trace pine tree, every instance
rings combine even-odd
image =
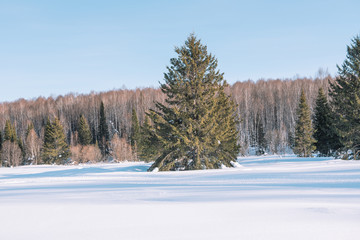
[[[139,142],[140,138],[140,127],[139,122],[135,108],[133,108],[132,111],[132,115],[131,132],[131,136],[130,134],[131,142],[131,146],[133,147]]]
[[[16,129],[14,124],[11,124],[10,120],[7,120],[5,124],[4,135],[4,141],[9,141],[12,143],[16,143],[18,146],[20,148],[22,157],[25,157],[25,151],[23,143],[21,139],[17,137]]]
[[[19,137],[16,142],[17,142],[18,145],[21,151],[22,156],[24,159],[25,155],[25,149],[24,144],[20,137]]]
[[[12,124],[11,124],[10,120],[7,120],[5,124],[4,135],[4,141],[11,140],[9,141],[13,142],[17,141],[17,136],[15,128],[16,127]]]
[[[92,138],[92,136],[90,128],[88,123],[86,119],[83,115],[81,115],[78,122],[78,133],[79,143],[84,146],[87,145],[91,144]]]
[[[139,122],[135,108],[133,108],[132,111],[132,117],[131,130],[130,141],[132,149],[135,159],[139,158],[138,157],[138,150],[140,143],[141,136],[140,135],[140,127]]]
[[[171,59],[171,67],[167,68],[169,72],[164,74],[165,83],[160,85],[162,92],[167,95],[166,105],[156,102],[157,110],[150,110],[150,116],[153,123],[153,133],[156,139],[152,144],[157,144],[158,156],[154,164],[150,167],[149,172],[157,167],[160,171],[173,170],[185,170],[211,168],[219,168],[223,166],[232,167],[231,162],[236,160],[239,149],[237,142],[238,133],[236,127],[235,106],[230,97],[225,94],[224,89],[228,86],[219,70],[217,70],[217,61],[215,57],[207,53],[207,47],[201,44],[194,35],[190,35],[183,47],[174,49],[179,57]]]
[[[99,121],[98,134],[98,144],[100,149],[103,156],[105,156],[109,154],[109,134],[107,122],[106,120],[105,109],[103,102],[101,102],[100,109]]]
[[[312,156],[312,153],[315,149],[314,143],[316,142],[313,136],[313,130],[311,120],[311,114],[309,106],[308,106],[304,90],[302,90],[301,93],[299,104],[297,111],[297,117],[295,129],[295,142],[294,153],[301,157],[308,157]]]
[[[49,118],[48,117],[45,127],[44,138],[43,151],[42,155],[42,159],[44,163],[54,163],[53,158],[57,156],[54,150],[55,147],[53,146],[54,138],[54,131],[53,126]]]
[[[338,66],[338,72],[339,76],[337,77],[335,82],[330,85],[330,95],[332,98],[331,105],[333,106],[336,119],[336,123],[337,131],[346,150],[352,150],[353,158],[358,159],[358,155],[360,148],[360,35],[352,39],[352,44],[347,47],[347,52],[346,59],[342,65],[343,66]]]
[[[140,144],[138,144],[138,156],[139,160],[147,162],[155,161],[159,155],[160,152],[157,146],[159,145],[158,140],[155,134],[155,130],[151,124],[150,119],[148,115],[145,116],[144,124],[140,127],[141,135]]]
[[[287,133],[287,140],[288,140],[287,142],[288,146],[292,149],[294,149],[295,145],[295,133],[290,130],[292,129],[289,129]]]
[[[314,112],[314,137],[316,141],[315,146],[316,146],[316,150],[320,152],[320,155],[325,156],[330,156],[334,154],[341,146],[339,137],[336,132],[335,127],[334,114],[332,111],[322,88],[320,88],[318,94],[316,101],[316,106]]]
[[[258,114],[257,119],[257,135],[256,137],[258,149],[257,152],[258,155],[261,155],[265,153],[267,146],[267,141],[266,141],[264,128],[262,120]]]
[[[66,142],[66,139],[63,128],[58,118],[55,118],[52,123],[48,118],[45,128],[43,151],[42,156],[44,163],[51,164],[53,163],[60,164],[64,163],[71,155],[69,146]]]

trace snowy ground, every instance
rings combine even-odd
[[[73,166],[26,166],[15,168],[0,168],[0,239],[8,240],[17,239],[55,240],[72,239],[100,240],[115,239],[155,239],[160,240],[183,239],[232,239],[236,240],[245,239],[360,239],[360,161],[331,160],[327,158],[306,158],[267,156],[259,157],[238,158],[241,167],[234,169],[180,172],[168,172],[146,173],[149,164],[139,163],[104,164]]]

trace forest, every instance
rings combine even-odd
[[[58,118],[63,128],[67,142],[70,146],[75,160],[79,154],[78,140],[79,122],[81,115],[85,117],[91,130],[91,143],[95,144],[98,139],[101,101],[104,105],[110,140],[117,141],[117,153],[113,152],[113,156],[116,161],[129,160],[136,160],[136,153],[132,153],[131,143],[132,121],[132,110],[136,111],[140,125],[144,124],[145,114],[149,109],[154,108],[156,101],[164,103],[166,97],[159,89],[149,88],[139,88],[134,90],[122,89],[99,93],[93,92],[89,94],[78,94],[72,93],[62,96],[45,98],[41,97],[31,100],[20,99],[14,102],[5,102],[0,104],[0,129],[2,129],[2,142],[4,141],[6,121],[9,121],[14,126],[17,137],[21,143],[23,153],[18,155],[22,157],[13,165],[41,163],[35,159],[40,159],[47,119]],[[236,108],[239,119],[238,125],[241,154],[248,155],[251,148],[259,149],[259,135],[263,134],[266,142],[264,146],[266,152],[282,154],[291,149],[295,129],[296,111],[301,89],[305,91],[311,109],[314,109],[318,88],[328,89],[329,83],[334,80],[331,76],[327,75],[316,78],[304,78],[279,80],[265,80],[237,82],[227,88],[226,92],[230,94],[236,104]],[[33,125],[37,140],[37,151],[29,151],[35,143],[27,140],[28,125]],[[101,160],[101,154],[95,152],[94,161]],[[84,158],[81,162],[91,158]]]
[[[360,37],[355,37],[347,50],[347,58],[339,69],[339,76],[333,77],[320,69],[316,78],[278,79],[238,82],[230,85],[226,82],[223,74],[217,68],[217,59],[207,52],[207,48],[192,33],[181,48],[174,48],[179,58],[173,58],[160,88],[139,88],[134,90],[122,89],[105,92],[85,94],[72,93],[62,96],[45,98],[41,97],[31,100],[20,99],[14,102],[0,103],[0,142],[2,166],[14,166],[32,164],[58,164],[106,161],[156,161],[150,169],[159,168],[163,170],[218,168],[231,165],[238,155],[261,154],[283,154],[292,152],[301,157],[310,157],[314,154],[326,156],[337,156],[341,153],[344,158],[358,158],[360,150],[358,129],[360,98],[358,93],[359,85],[359,62]]]

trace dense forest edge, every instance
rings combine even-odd
[[[155,102],[165,102],[165,95],[158,89],[150,88],[138,89],[132,90],[122,89],[99,93],[81,94],[69,94],[62,96],[45,98],[41,97],[34,100],[27,100],[21,99],[14,102],[0,103],[0,129],[2,129],[2,144],[6,139],[6,122],[11,123],[22,148],[22,158],[18,164],[38,164],[41,157],[41,149],[36,153],[27,150],[33,143],[29,139],[29,125],[36,135],[31,138],[37,138],[35,142],[42,148],[44,141],[45,130],[48,120],[59,119],[65,134],[66,143],[76,152],[79,144],[79,132],[81,115],[87,120],[91,133],[91,144],[96,144],[99,132],[100,110],[101,101],[104,105],[110,140],[115,137],[116,141],[122,141],[118,156],[114,158],[118,161],[138,159],[131,150],[132,116],[135,111],[140,127],[145,123],[145,112],[155,107]],[[237,105],[237,113],[241,121],[238,125],[241,154],[248,155],[252,150],[278,154],[283,154],[290,150],[293,144],[297,105],[301,90],[304,89],[311,109],[314,109],[317,95],[319,88],[328,89],[329,81],[334,81],[333,77],[327,76],[323,78],[311,79],[307,78],[278,80],[266,80],[237,82],[226,89]]]
[[[99,93],[81,94],[72,93],[62,96],[45,98],[41,97],[31,100],[20,99],[16,101],[0,103],[0,132],[1,166],[11,166],[54,163],[58,164],[106,161],[130,161],[147,160],[143,141],[148,140],[144,134],[147,127],[152,124],[147,117],[150,110],[155,109],[157,104],[167,106],[166,95],[161,89],[149,88],[138,88],[133,90],[122,89]],[[316,78],[308,78],[265,80],[238,82],[231,85],[224,85],[224,90],[235,104],[237,137],[241,155],[255,154],[282,154],[293,152],[300,156],[325,155],[341,155],[345,158],[356,158],[358,150],[357,127],[358,115],[357,110],[360,103],[358,99],[360,42],[359,37],[355,37],[348,49],[347,59],[339,69],[339,76],[335,77],[320,71]],[[336,132],[332,128],[327,139],[332,138],[333,143],[319,142],[319,130],[313,130],[312,126],[320,128],[325,125],[334,124],[335,120],[343,119],[346,114],[344,110],[352,113],[351,119],[345,120]],[[329,116],[323,121],[334,121],[323,123],[321,118],[323,108]],[[312,129],[304,130],[299,124],[308,125]],[[299,141],[305,142],[299,148]],[[328,105],[328,98],[333,105]],[[346,139],[340,142],[339,138]]]

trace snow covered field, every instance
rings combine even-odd
[[[175,239],[288,239],[359,239],[360,233],[360,161],[331,160],[330,158],[304,158],[272,156],[239,158],[240,168],[232,169],[181,172],[167,172],[149,173],[145,171],[151,164],[137,163],[103,164],[71,166],[26,166],[14,168],[0,168],[0,239],[8,240],[17,239],[49,239],[53,240],[74,239],[142,239],[170,240]]]

